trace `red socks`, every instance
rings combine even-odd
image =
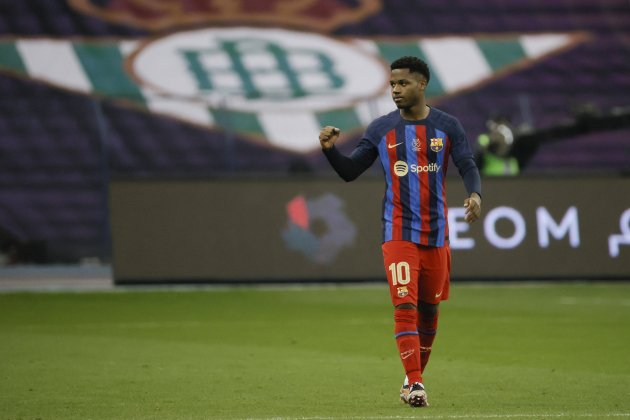
[[[432,345],[436,335],[439,312],[439,310],[432,314],[418,312],[417,329],[419,333],[421,360],[421,371],[423,372],[428,362],[432,349]]]
[[[422,382],[421,367],[420,342],[417,324],[418,322],[418,313],[416,309],[394,309],[395,333],[396,340],[400,355],[401,360],[410,384],[417,382]]]

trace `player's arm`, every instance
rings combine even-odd
[[[481,197],[480,193],[481,189],[481,185],[479,172],[471,155],[470,160],[466,159],[459,160],[460,165],[456,164],[462,177],[469,196],[469,197],[464,200],[465,214],[465,219],[469,224],[479,219],[481,215]]]
[[[456,166],[462,178],[469,197],[464,200],[465,214],[465,220],[469,223],[479,219],[481,215],[481,178],[468,142],[462,127],[458,122],[451,137],[452,141],[451,155]]]
[[[369,168],[378,155],[376,148],[366,139],[362,139],[350,156],[343,155],[334,145],[338,138],[340,133],[338,128],[330,126],[325,126],[320,132],[319,138],[321,147],[326,157],[339,176],[347,182],[354,180],[368,168]]]

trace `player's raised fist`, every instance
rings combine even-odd
[[[338,138],[340,133],[340,129],[336,127],[330,126],[325,126],[320,130],[319,139],[322,149],[331,149]]]

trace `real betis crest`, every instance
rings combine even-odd
[[[482,36],[455,36],[342,39],[316,33],[276,28],[222,26],[195,30],[186,29],[155,37],[131,39],[98,39],[0,38],[0,72],[43,82],[62,89],[133,106],[158,115],[172,117],[198,126],[232,132],[256,142],[300,153],[307,153],[320,148],[317,139],[321,126],[331,124],[341,128],[343,135],[360,134],[373,119],[395,109],[388,87],[389,71],[387,63],[403,55],[413,55],[424,58],[432,69],[432,77],[426,91],[427,99],[435,106],[442,97],[469,90],[494,78],[525,68],[529,64],[589,39],[583,34],[541,34]],[[382,3],[364,0],[349,2],[338,0],[326,3],[310,1],[273,0],[250,8],[247,2],[190,0],[181,11],[178,1],[151,2],[131,0],[104,3],[96,0],[69,0],[75,9],[93,16],[155,30],[174,29],[220,17],[222,22],[290,23],[307,28],[316,22],[333,22],[329,30],[345,23],[360,20],[380,9]],[[431,139],[431,151],[443,150],[442,139]],[[450,64],[454,56],[466,64],[466,72]],[[510,60],[503,59],[507,50]]]
[[[357,101],[368,99],[381,93],[387,81],[388,69],[375,57],[349,45],[324,36],[277,29],[219,28],[180,32],[153,40],[142,46],[129,57],[128,68],[141,85],[148,86],[161,95],[205,102],[210,106],[245,112],[260,112],[308,110],[315,111],[330,108],[331,104],[337,107],[348,107]]]

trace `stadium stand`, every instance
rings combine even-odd
[[[89,257],[109,258],[106,181],[111,177],[200,177],[251,174],[285,175],[291,171],[329,173],[329,168],[318,152],[305,155],[268,147],[230,132],[211,131],[102,100],[60,90],[7,73],[0,75],[0,220],[2,252],[9,263],[76,261]],[[625,0],[516,1],[436,0],[390,0],[378,14],[337,29],[332,35],[345,37],[423,35],[581,32],[589,36],[587,41],[572,49],[458,95],[438,99],[437,106],[458,116],[472,139],[481,132],[488,117],[498,113],[510,116],[515,125],[528,124],[535,132],[575,122],[579,110],[586,106],[606,115],[628,107],[630,99],[630,7]],[[524,173],[626,173],[630,171],[630,130],[627,126],[608,131],[576,133],[572,138],[543,140]],[[141,29],[110,23],[78,13],[64,1],[1,2],[0,33],[5,38],[43,36],[55,38],[142,37],[149,33]],[[352,149],[352,141],[342,147]]]

